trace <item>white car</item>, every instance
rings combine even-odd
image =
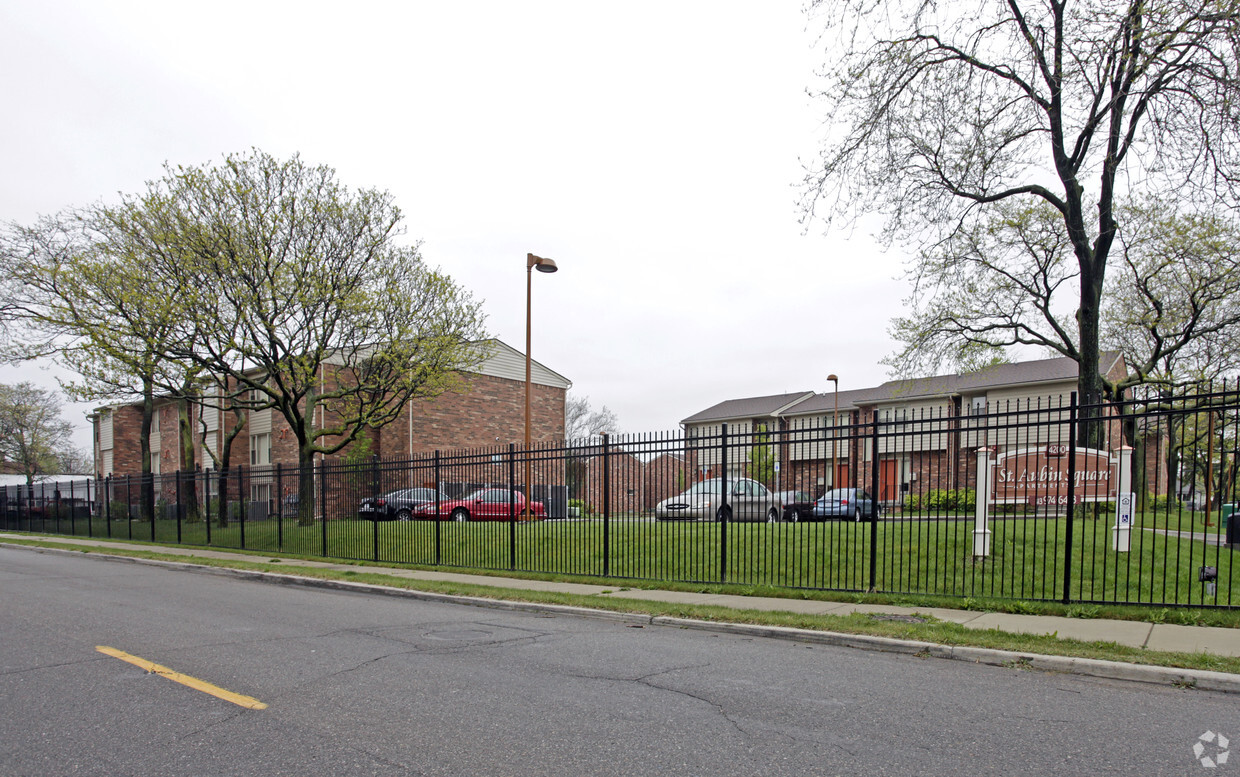
[[[715,478],[698,482],[681,494],[662,501],[655,508],[655,517],[659,520],[715,520],[776,522],[780,520],[780,507],[774,495],[762,484],[755,480],[742,478],[724,480]],[[722,497],[721,490],[726,487],[726,503]]]

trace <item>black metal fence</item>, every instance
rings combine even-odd
[[[394,563],[649,580],[1071,602],[1240,607],[1232,561],[1240,536],[1240,518],[1233,518],[1240,438],[1240,393],[1227,385],[1184,395],[1145,394],[1119,402],[1080,403],[1075,396],[1003,402],[952,399],[908,408],[802,419],[767,419],[695,427],[681,433],[611,437],[536,447],[437,452],[410,460],[235,468],[0,488],[0,529],[154,541]],[[521,480],[528,461],[534,474],[528,511]]]

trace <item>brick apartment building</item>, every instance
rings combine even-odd
[[[497,339],[478,344],[487,353],[476,369],[465,375],[466,390],[410,400],[394,422],[371,432],[366,442],[367,455],[386,460],[405,459],[443,449],[476,448],[524,441],[525,355]],[[152,468],[154,475],[188,469],[212,469],[212,459],[203,446],[219,453],[232,414],[208,407],[190,407],[195,443],[194,462],[183,461],[178,428],[178,406],[174,400],[157,400],[151,431]],[[140,451],[141,403],[102,407],[93,416],[95,470],[99,477],[141,473]],[[297,465],[296,440],[283,417],[273,409],[248,412],[246,427],[231,446],[232,466]],[[565,396],[572,382],[535,360],[531,370],[531,435],[535,443],[562,439],[565,426]]]
[[[715,476],[725,469],[717,445],[695,445],[693,440],[716,439],[726,422],[729,435],[742,445],[730,448],[725,470],[732,476],[748,476],[750,451],[759,431],[766,430],[780,468],[772,489],[799,489],[818,496],[832,487],[870,486],[874,466],[878,469],[878,499],[887,505],[897,502],[904,493],[930,490],[973,488],[977,449],[987,445],[996,455],[1066,442],[1069,396],[1077,387],[1077,363],[1069,358],[1057,358],[993,366],[973,372],[910,380],[893,380],[876,387],[837,392],[798,392],[725,401],[683,419],[689,455],[693,458],[695,479]],[[1101,371],[1108,379],[1118,380],[1128,373],[1122,356],[1115,351],[1103,354]],[[877,416],[886,432],[877,442],[877,453],[864,432]],[[1154,472],[1161,450],[1158,444],[1147,446],[1146,472]],[[1014,414],[1038,422],[1019,429],[1005,425],[1001,419]],[[1114,448],[1120,439],[1117,424],[1111,423],[1106,434]]]

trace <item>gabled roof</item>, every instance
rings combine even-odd
[[[681,423],[698,423],[775,416],[802,401],[814,396],[814,392],[805,391],[776,395],[730,400],[725,401],[683,419]]]
[[[835,392],[830,391],[819,394],[814,394],[787,409],[782,415],[800,415],[830,413],[835,411],[837,399]],[[883,395],[878,388],[838,391],[838,407],[840,411],[854,410],[863,405],[872,404]]]
[[[482,357],[480,364],[471,371],[480,374],[525,382],[525,354],[497,339],[474,342]],[[536,385],[543,385],[566,389],[571,388],[572,382],[563,376],[535,360],[531,359],[531,382]]]
[[[854,410],[860,407],[892,402],[975,393],[1007,386],[1037,385],[1077,380],[1078,362],[1066,357],[996,365],[967,373],[888,381],[876,387],[837,392],[839,410]],[[683,419],[683,424],[745,419],[778,415],[785,416],[829,413],[835,410],[837,398],[833,391],[823,393],[807,392],[727,400]],[[1102,375],[1108,374],[1120,363],[1121,355],[1117,350],[1100,353],[1099,370]]]
[[[1048,359],[993,365],[968,373],[889,381],[881,385],[876,391],[882,394],[873,401],[900,401],[916,398],[959,395],[1010,386],[1076,381],[1078,374],[1078,366],[1076,361],[1066,356]],[[1100,353],[1099,372],[1104,375],[1110,372],[1121,357],[1118,351]]]

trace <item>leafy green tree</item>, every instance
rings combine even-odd
[[[462,387],[460,374],[484,356],[473,343],[485,336],[479,305],[447,276],[427,265],[416,247],[400,245],[402,216],[388,193],[367,189],[351,191],[338,182],[331,167],[311,167],[296,157],[284,162],[258,151],[246,155],[229,155],[220,165],[170,169],[144,196],[162,205],[144,210],[153,217],[142,229],[158,247],[153,268],[186,296],[185,337],[170,351],[177,360],[191,362],[229,385],[234,406],[252,410],[273,409],[286,421],[297,444],[301,473],[299,503],[303,522],[313,517],[314,491],[310,467],[315,456],[336,454],[364,434],[394,420],[411,398],[433,396]]]
[[[400,245],[402,216],[388,193],[366,189],[352,192],[337,181],[332,168],[307,166],[297,157],[284,162],[256,151],[227,157],[219,165],[166,169],[163,177],[113,206],[97,206],[25,227],[9,225],[0,244],[1,269],[21,279],[3,315],[27,325],[26,338],[5,343],[8,359],[57,354],[84,379],[73,387],[82,397],[139,396],[143,404],[143,469],[150,472],[149,431],[155,392],[171,394],[182,401],[182,443],[193,458],[188,403],[208,404],[235,415],[272,409],[285,419],[299,448],[301,519],[313,517],[314,492],[310,466],[315,456],[338,453],[366,432],[394,420],[411,398],[431,396],[462,386],[460,374],[484,356],[472,342],[485,336],[479,305],[444,274],[427,266],[416,247]],[[153,515],[153,493],[143,496],[144,514]]]
[[[932,293],[956,276],[977,304],[1028,312],[1029,303],[997,292],[1048,296],[1061,287],[1073,291],[1053,340],[1080,365],[1078,383],[1082,395],[1100,396],[1105,388],[1098,370],[1109,264],[1121,225],[1116,210],[1118,193],[1194,208],[1224,211],[1239,205],[1240,165],[1232,151],[1240,137],[1233,109],[1240,97],[1236,52],[1240,50],[1240,0],[974,0],[954,4],[927,0],[811,0],[811,15],[824,25],[822,41],[829,58],[820,92],[830,122],[819,159],[805,178],[806,214],[849,220],[874,211],[886,217],[886,238],[904,240],[920,249],[909,273],[926,307],[913,312],[922,332],[946,344],[952,331],[966,337],[979,327],[967,316],[957,322]],[[976,263],[970,244],[1035,255],[1032,267],[1000,257],[990,269]],[[998,342],[1025,342],[1027,318],[1015,314],[986,332],[1007,331]],[[1017,242],[1026,234],[1035,240],[1028,248]],[[1008,220],[1026,225],[1012,231]]]
[[[774,483],[775,476],[775,456],[766,425],[759,425],[755,431],[749,455],[749,476],[769,486]]]
[[[173,338],[186,337],[181,329],[184,295],[162,283],[162,277],[148,271],[148,247],[131,228],[135,213],[143,205],[129,197],[116,207],[99,205],[44,218],[32,226],[9,224],[4,231],[3,272],[20,283],[19,309],[20,336],[9,342],[2,356],[13,362],[49,355],[80,377],[63,385],[70,396],[83,401],[141,402],[140,451],[143,476],[152,472],[150,439],[156,396],[171,395],[182,400],[181,446],[192,469],[193,448],[186,417],[185,397],[194,383],[196,367],[170,357]],[[153,519],[154,479],[144,476],[140,499],[143,519]],[[189,504],[196,506],[191,487]]]
[[[37,387],[27,381],[13,385],[0,385],[0,459],[15,465],[25,477],[27,485],[33,484],[35,476],[50,474],[62,474],[64,465],[76,456],[71,444],[72,424],[61,417],[61,401],[54,391]]]

